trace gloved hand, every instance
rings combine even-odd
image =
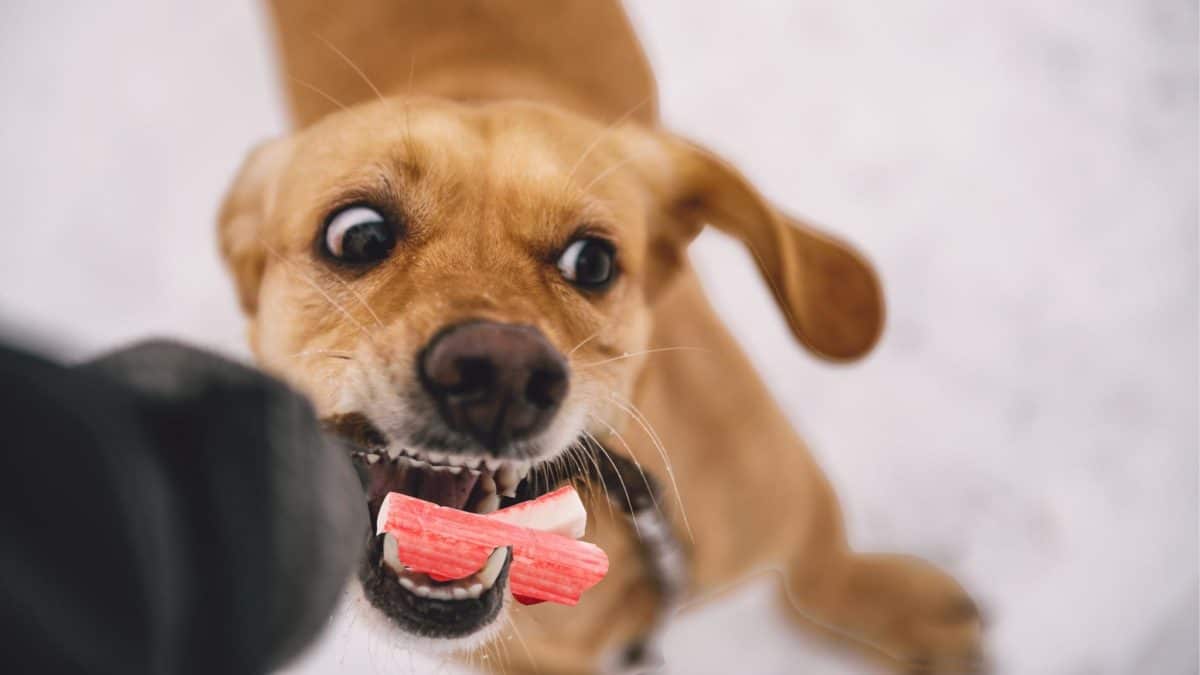
[[[212,354],[169,342],[148,342],[71,369],[0,347],[0,417],[5,440],[0,455],[0,617],[6,651],[32,666],[27,672],[148,673],[262,673],[280,666],[317,635],[356,565],[369,524],[362,490],[345,446],[323,435],[307,401],[277,380]]]

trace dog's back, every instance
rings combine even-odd
[[[425,94],[463,101],[523,98],[554,103],[601,120],[614,120],[630,112],[633,118],[650,124],[658,119],[654,78],[621,5],[612,0],[399,0],[354,0],[332,3],[321,0],[270,0],[294,123],[302,128],[333,111],[384,94]],[[349,68],[361,69],[361,76],[348,75]]]

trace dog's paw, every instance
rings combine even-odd
[[[849,620],[847,628],[867,640],[890,658],[901,672],[912,674],[944,674],[983,673],[985,669],[982,646],[982,618],[976,604],[955,580],[937,568],[919,559],[901,556],[864,555],[854,557],[842,593],[843,605],[840,609]]]

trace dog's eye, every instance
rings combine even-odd
[[[557,265],[564,278],[578,286],[596,288],[606,286],[615,276],[616,267],[614,262],[615,252],[612,244],[604,240],[595,238],[580,238],[570,243],[560,256]]]
[[[357,205],[344,208],[331,216],[326,227],[324,241],[327,252],[337,259],[352,263],[374,262],[387,256],[395,244],[395,239],[392,228],[386,218],[374,209],[366,206]]]

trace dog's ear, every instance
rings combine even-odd
[[[253,149],[244,161],[226,196],[218,216],[218,235],[220,251],[234,279],[241,307],[247,315],[253,316],[257,309],[258,290],[266,264],[266,251],[262,242],[264,224],[270,216],[274,207],[276,185],[280,174],[291,154],[290,139],[281,138],[261,143]]]
[[[796,338],[815,354],[830,360],[852,360],[868,353],[881,334],[886,310],[878,277],[871,263],[850,245],[774,208],[735,168],[705,149],[673,137],[667,138],[671,178],[662,185],[675,228],[684,227],[683,237],[694,236],[705,223],[737,238],[749,249]]]

